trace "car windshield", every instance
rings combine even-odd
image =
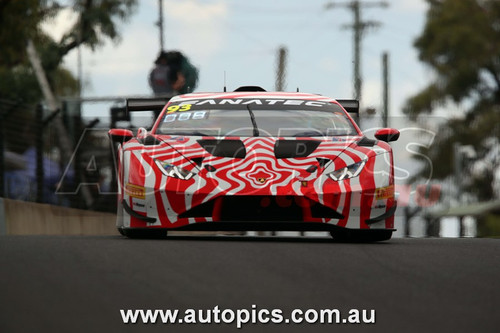
[[[262,104],[228,105],[198,105],[192,104],[170,105],[161,120],[156,132],[158,134],[209,136],[233,136],[248,137],[252,136],[273,137],[303,137],[357,135],[356,130],[341,108],[335,104],[314,101],[315,105],[275,105],[271,106]]]

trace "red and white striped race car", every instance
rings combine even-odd
[[[193,93],[174,97],[168,102],[151,99],[127,99],[128,111],[163,109],[150,132],[140,127],[135,138],[130,130],[112,129],[108,132],[112,140],[119,143],[118,156],[118,210],[117,227],[122,234],[131,237],[165,236],[168,229],[185,230],[253,230],[329,231],[334,239],[356,241],[375,241],[391,239],[396,205],[394,186],[392,149],[387,142],[397,140],[400,131],[386,128],[378,130],[374,139],[366,138],[347,112],[358,112],[359,106],[357,100],[337,100],[319,95],[302,93],[267,92],[257,87],[241,87],[234,92],[214,93]]]

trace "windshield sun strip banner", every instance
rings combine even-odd
[[[224,109],[237,109],[246,110],[248,106],[254,109],[301,110],[311,110],[330,111],[337,112],[341,111],[341,107],[338,105],[330,102],[324,101],[293,99],[250,99],[239,98],[235,99],[221,98],[215,98],[213,99],[183,100],[172,102],[167,108],[167,114],[197,110]]]

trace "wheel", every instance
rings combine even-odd
[[[119,232],[123,235],[129,238],[136,239],[162,239],[167,237],[167,229],[163,228],[140,229],[136,229],[118,228]]]
[[[331,231],[330,233],[332,237],[335,241],[343,242],[366,243],[372,242],[385,241],[391,239],[393,231],[391,230],[379,229],[369,230],[359,229],[361,230],[345,229],[340,229],[335,231]]]

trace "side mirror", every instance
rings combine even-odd
[[[140,127],[137,132],[137,138],[144,138],[148,136],[148,132],[144,127]]]
[[[125,129],[111,129],[108,131],[108,135],[113,142],[121,144],[129,140],[133,137],[133,133],[131,130]]]
[[[399,138],[400,134],[400,133],[397,129],[389,128],[383,128],[376,131],[374,136],[379,140],[387,142],[395,141]]]

